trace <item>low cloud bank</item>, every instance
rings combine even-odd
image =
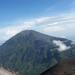
[[[9,71],[1,67],[0,70],[0,75],[18,75],[18,73],[12,72]]]
[[[66,45],[66,44],[63,43],[65,42],[58,40],[53,40],[53,42],[57,47],[58,45],[58,50],[60,51],[64,51],[71,48],[71,47]]]

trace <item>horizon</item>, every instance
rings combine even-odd
[[[75,30],[75,0],[56,0],[58,1],[54,0],[37,0],[39,1],[31,0],[6,0],[8,1],[4,0],[1,0],[0,3],[0,11],[1,9],[0,16],[0,43],[4,42],[12,37],[18,33],[24,30],[35,30],[45,34],[53,36],[66,38],[71,40],[75,42],[75,32],[74,34]]]

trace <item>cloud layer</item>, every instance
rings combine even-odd
[[[9,71],[1,67],[0,70],[0,75],[18,75],[18,73],[12,72]]]
[[[50,34],[55,36],[64,37],[65,37],[65,35],[69,36],[70,34],[70,36],[74,34],[75,28],[75,16],[73,15],[66,15],[68,16],[63,15],[65,16],[60,16],[46,17],[42,17],[33,19],[26,21],[21,22],[23,23],[16,23],[15,25],[11,25],[7,27],[3,27],[3,29],[1,26],[0,31],[0,42],[7,40],[18,33],[23,30],[28,30],[29,29],[30,30],[31,29],[39,31],[43,33],[49,34],[50,36]]]
[[[58,46],[58,51],[64,51],[71,48],[69,47],[71,46],[68,46],[61,41],[59,40],[53,40],[53,43],[57,45],[55,46]]]

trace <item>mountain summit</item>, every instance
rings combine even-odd
[[[14,71],[18,71],[20,74],[21,75],[38,75],[46,70],[51,67],[57,64],[60,58],[59,55],[59,51],[57,51],[57,47],[58,48],[53,42],[53,40],[57,40],[57,41],[59,40],[65,43],[67,46],[70,45],[71,41],[63,38],[59,38],[51,36],[46,35],[38,32],[37,31],[29,30],[25,30],[27,31],[23,31],[19,33],[4,43],[0,48],[0,63],[2,67],[3,65],[3,67]]]

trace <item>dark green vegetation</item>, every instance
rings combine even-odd
[[[61,53],[57,51],[57,47],[54,43],[53,45],[53,40],[58,40],[62,41],[67,45],[71,45],[71,41],[66,39],[53,37],[51,36],[45,35],[35,31],[31,30],[26,30],[28,31],[24,31],[18,34],[10,39],[0,47],[0,62],[1,66],[5,67],[6,68],[14,71],[18,71],[21,75],[38,75],[46,70],[51,67],[57,64],[61,59],[63,55],[62,53],[61,55]]]

